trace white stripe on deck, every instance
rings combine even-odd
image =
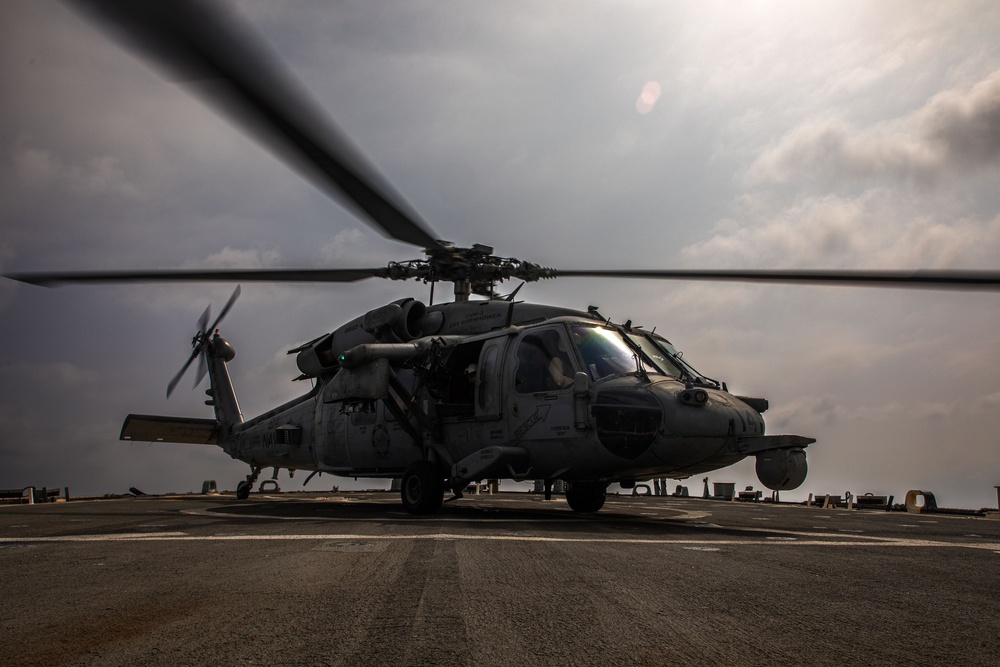
[[[180,532],[147,532],[141,533],[25,537],[0,537],[0,544],[31,543],[147,542],[156,541],[199,542],[244,541],[443,541],[602,544],[661,546],[683,546],[690,545],[710,547],[726,546],[851,547],[964,548],[995,551],[1000,550],[1000,543],[951,542],[919,539],[872,538],[844,540],[842,535],[834,539],[816,539],[823,535],[812,533],[797,533],[798,539],[775,540],[771,539],[670,539],[642,538],[568,537],[527,535],[470,535],[446,533],[380,535],[356,534],[255,534],[191,535]]]

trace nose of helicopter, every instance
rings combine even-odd
[[[649,452],[664,464],[680,467],[693,465],[719,452],[738,431],[747,431],[749,422],[757,433],[763,433],[763,422],[759,416],[742,415],[737,419],[735,398],[723,391],[707,388],[693,388],[674,381],[665,381],[639,386],[612,386],[600,391],[592,411],[601,443],[615,455],[628,459],[636,459]]]
[[[665,464],[682,468],[694,465],[719,454],[732,443],[735,436],[764,433],[764,422],[760,415],[743,404],[728,392],[714,388],[686,386],[676,382],[660,382],[650,386],[651,393],[656,397],[662,409],[662,429],[651,448],[652,454]]]

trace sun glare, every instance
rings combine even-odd
[[[636,102],[636,109],[641,114],[649,113],[653,109],[661,94],[661,88],[660,84],[654,81],[650,81],[644,85],[642,90]]]

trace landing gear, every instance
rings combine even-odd
[[[583,513],[593,513],[599,511],[605,502],[607,485],[602,482],[574,482],[569,484],[566,493],[567,502],[572,510]]]
[[[404,474],[401,485],[401,498],[405,509],[412,514],[421,515],[428,515],[436,513],[440,508],[443,502],[444,482],[442,473],[436,466],[427,461],[418,461],[409,466]]]
[[[254,483],[255,483],[261,472],[261,467],[253,467],[250,474],[247,476],[246,480],[239,482],[236,489],[236,498],[239,500],[246,500],[248,499]]]

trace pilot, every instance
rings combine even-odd
[[[468,384],[473,386],[476,384],[477,374],[477,364],[471,362],[466,368],[464,372],[465,378]]]
[[[548,371],[553,386],[560,389],[570,386],[573,382],[573,370],[567,354],[563,348],[562,341],[558,334],[554,331],[547,331],[542,334],[546,353],[549,358]]]
[[[573,378],[569,375],[572,371],[565,359],[565,353],[559,355],[553,356],[548,365],[548,371],[557,388],[565,388],[573,383]]]
[[[523,338],[518,348],[518,366],[515,378],[515,385],[520,393],[531,393],[565,388],[573,383],[573,368],[568,355],[561,347],[561,338],[556,331],[548,330],[527,335]]]

